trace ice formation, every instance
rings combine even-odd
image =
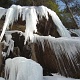
[[[3,52],[3,56],[5,57],[9,55],[11,50],[11,52],[13,52],[14,46],[14,40],[13,42],[11,34],[6,33],[5,35],[6,39],[7,40],[3,40],[3,43],[7,46],[8,46],[7,52]]]
[[[12,38],[12,34],[15,33],[19,33],[20,36],[24,36],[24,32],[16,30],[13,30],[9,31],[5,31],[5,41],[4,38],[2,42],[6,45],[5,46],[9,47],[8,48],[6,52],[2,52],[2,53],[4,57],[9,56],[10,52],[13,52],[14,46],[14,40]]]
[[[45,43],[44,45],[45,40],[48,41],[49,44],[51,49],[52,49],[53,53],[55,52],[56,57],[59,65],[61,60],[61,62],[64,68],[64,70],[66,73],[67,75],[67,71],[65,66],[63,65],[65,65],[63,60],[62,59],[62,55],[65,55],[68,60],[72,62],[71,63],[73,67],[75,72],[77,72],[76,68],[77,67],[79,69],[80,69],[79,65],[80,65],[80,63],[77,62],[76,54],[77,55],[79,55],[80,49],[80,38],[76,38],[72,37],[74,38],[70,38],[64,37],[56,38],[49,36],[44,36],[46,37],[42,36],[34,35],[35,37],[34,36],[34,41],[32,42],[36,43],[38,40],[41,44],[44,52],[45,49],[44,48]],[[61,66],[60,64],[59,69]],[[76,64],[76,66],[74,65]],[[62,72],[62,69],[61,70]]]
[[[36,24],[38,23],[41,18],[42,20],[43,15],[48,21],[48,12],[49,14],[52,18],[53,21],[57,27],[58,33],[59,31],[60,36],[66,37],[70,37],[70,35],[68,31],[64,26],[55,12],[51,10],[44,6],[35,7],[37,6],[23,7],[25,6],[22,7],[18,5],[13,5],[7,10],[6,15],[6,17],[5,22],[3,28],[3,30],[0,37],[0,41],[1,41],[4,35],[6,29],[9,28],[9,25],[12,25],[14,21],[18,20],[19,19],[17,18],[22,16],[22,20],[25,20],[26,22],[25,37],[25,42],[26,44],[26,40],[30,37],[30,39],[33,39],[34,35],[33,37],[33,32],[37,32]],[[39,19],[38,21],[38,17],[39,15]]]
[[[43,69],[42,68],[39,64],[32,60],[24,58],[25,57],[16,57],[12,59],[8,59],[6,60],[5,71],[5,76],[6,80],[43,80]]]

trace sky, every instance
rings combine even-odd
[[[59,9],[62,10],[65,8],[65,4],[60,0],[56,0],[59,6]],[[77,4],[80,4],[80,0],[75,0],[79,3]]]
[[[65,8],[65,4],[60,0],[56,0],[58,5],[59,5],[59,9],[62,10]]]

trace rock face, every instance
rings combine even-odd
[[[32,44],[34,45],[33,49],[34,47],[33,51],[34,50],[32,54],[34,54],[36,56],[36,60],[34,56],[33,60],[34,59],[39,63],[41,64],[44,70],[44,74],[51,73],[59,73],[64,76],[69,77],[80,78],[80,50],[77,48],[79,47],[77,43],[76,45],[77,49],[77,51],[75,50],[74,52],[73,47],[71,50],[70,46],[71,45],[74,44],[74,47],[76,42],[75,40],[73,44],[73,42],[71,43],[70,43],[67,41],[66,42],[64,43],[65,40],[61,42],[62,46],[61,47],[60,45],[58,42],[60,41],[55,41],[55,43],[53,39],[50,45],[50,43],[48,39],[44,39],[43,44],[42,44],[40,40],[36,40],[36,42]],[[66,46],[66,50],[65,48],[65,47],[62,47],[64,45],[68,43],[65,43],[67,42],[70,44],[70,45]],[[57,48],[55,48],[55,45],[57,45]],[[70,50],[71,52],[70,54],[68,53]],[[66,51],[67,47],[68,49],[68,51]],[[43,48],[44,45],[44,50]],[[59,53],[56,52],[58,51]],[[52,48],[51,46],[52,44]],[[75,47],[74,49],[76,49]],[[73,53],[72,51],[73,49]]]
[[[41,35],[46,36],[50,35],[56,37],[60,37],[60,36],[57,30],[57,27],[52,20],[51,16],[49,15],[48,14],[49,18],[48,21],[44,16],[41,20],[40,19],[38,24],[37,22],[37,31],[38,29],[37,34]]]

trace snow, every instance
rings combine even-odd
[[[12,58],[8,58],[6,61],[5,68],[5,79],[7,80],[80,80],[80,79],[69,78],[62,76],[58,74],[53,74],[53,76],[43,76],[43,74],[42,67],[37,63],[32,60],[24,58],[25,57],[18,57],[11,59]],[[4,79],[0,79],[3,80],[4,80]]]
[[[80,80],[80,79],[68,78],[65,77],[60,75],[54,74],[54,76],[45,76],[44,75],[43,80]]]
[[[48,21],[48,12],[49,14],[52,18],[53,21],[57,27],[58,33],[59,31],[60,36],[67,37],[71,37],[69,33],[69,32],[62,23],[61,21],[55,12],[51,10],[44,6],[38,6],[40,7],[34,6],[26,7],[28,6],[24,7],[25,6],[22,7],[18,5],[13,5],[7,10],[6,15],[6,17],[5,22],[3,26],[3,30],[0,37],[0,41],[1,41],[4,35],[5,31],[5,30],[9,28],[9,25],[13,25],[13,22],[18,20],[19,19],[17,18],[22,16],[22,20],[26,20],[26,24],[25,35],[25,40],[24,45],[29,38],[32,40],[34,36],[33,35],[34,32],[37,32],[37,29],[36,24],[40,22],[38,21],[43,18],[41,17],[45,17]],[[39,20],[38,18],[39,15]]]
[[[54,74],[56,75],[52,76],[43,76],[43,80],[80,80],[80,79],[68,78],[67,78],[63,76]],[[4,78],[0,77],[0,80],[6,80]]]
[[[33,7],[29,9],[27,9],[26,14],[27,12],[26,17],[26,24],[25,37],[26,35],[25,40],[25,45],[28,37],[29,39],[29,36],[31,41],[33,37],[33,31],[36,32],[37,32],[36,26],[38,18],[37,20],[37,17],[36,12],[34,8]]]
[[[6,80],[4,78],[0,77],[0,80]]]
[[[43,80],[43,70],[41,66],[39,66],[41,65],[32,60],[24,58],[25,57],[16,57],[12,59],[7,59],[6,61],[5,70],[5,74],[6,80]],[[9,78],[8,76],[9,73]]]

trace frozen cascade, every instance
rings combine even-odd
[[[55,53],[58,63],[60,69],[63,73],[61,66],[60,62],[61,62],[64,68],[65,73],[68,75],[67,68],[66,70],[65,64],[63,60],[63,56],[61,55],[65,55],[68,60],[69,65],[71,61],[71,63],[75,72],[77,71],[75,65],[76,64],[78,69],[80,69],[79,65],[77,64],[80,64],[80,63],[77,62],[77,58],[76,57],[80,51],[80,38],[68,38],[66,37],[56,38],[49,36],[45,36],[47,37],[42,36],[34,35],[34,43],[38,42],[37,41],[41,42],[41,44],[44,51],[44,42],[45,40],[49,42],[50,47],[54,52],[52,53],[56,52]]]
[[[53,21],[57,27],[57,31],[59,32],[60,36],[65,37],[71,37],[69,33],[69,32],[62,23],[61,21],[55,12],[49,9],[47,9],[52,18]]]
[[[43,80],[43,70],[41,66],[39,64],[32,60],[24,58],[25,57],[18,57],[11,59],[7,59],[6,61],[5,70],[5,74],[6,80]],[[9,75],[9,76],[8,77],[8,75]]]
[[[5,33],[6,29],[9,29],[9,25],[13,25],[13,22],[19,19],[18,18],[18,17],[21,12],[20,8],[18,7],[20,6],[13,5],[7,10],[6,14],[5,23],[4,23],[2,32],[0,37],[0,41],[1,41]]]
[[[0,37],[0,41],[1,41],[4,35],[5,31],[9,26],[11,23],[12,25],[14,21],[18,20],[18,17],[21,17],[22,14],[22,20],[26,20],[26,24],[25,37],[25,42],[26,44],[26,40],[30,37],[31,41],[33,37],[33,33],[36,32],[37,32],[36,24],[38,23],[38,15],[40,20],[43,16],[48,20],[48,12],[49,14],[52,18],[53,22],[56,24],[58,32],[59,32],[60,36],[67,37],[71,37],[68,31],[63,25],[59,18],[54,11],[51,10],[44,6],[40,6],[38,7],[34,6],[26,7],[28,6],[24,7],[25,6],[22,7],[18,5],[13,5],[7,10],[6,15],[6,17],[5,22],[3,28],[3,30]]]

